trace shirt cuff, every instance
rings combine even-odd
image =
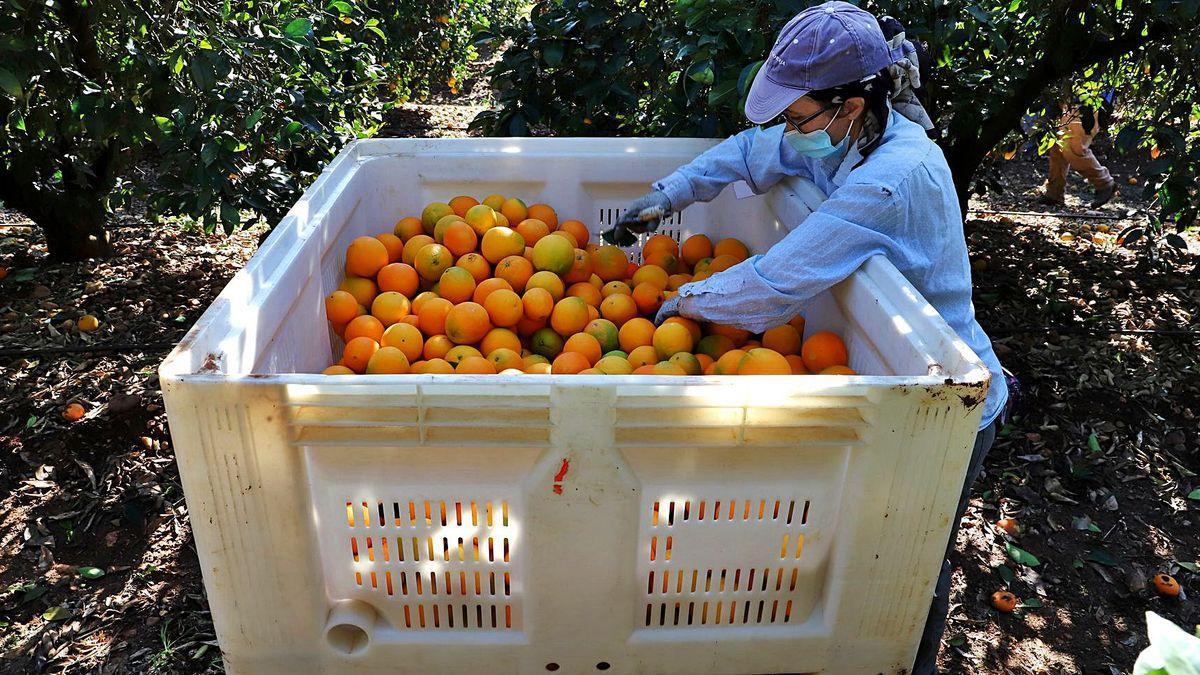
[[[662,192],[666,195],[671,204],[672,211],[678,213],[696,200],[690,183],[687,178],[678,172],[675,172],[653,184],[653,188]]]
[[[686,317],[731,326],[758,333],[787,322],[798,312],[797,303],[793,299],[770,286],[760,275],[754,265],[761,256],[754,256],[741,263],[701,281],[682,285],[679,290],[679,314]]]

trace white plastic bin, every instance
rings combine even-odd
[[[321,299],[340,282],[343,252],[353,237],[381,232],[430,201],[496,192],[546,202],[597,232],[651,182],[712,145],[697,139],[519,139],[368,140],[351,144],[325,171],[181,342],[159,371],[218,640],[229,670],[236,673],[550,672],[727,673],[764,672],[902,673],[915,654],[985,397],[988,375],[982,363],[886,260],[874,259],[807,307],[808,330],[832,329],[844,335],[858,376],[676,378],[639,376],[320,376],[340,347],[325,327]],[[690,206],[665,226],[674,235],[738,236],[761,252],[803,215],[787,184],[763,196],[737,200],[730,189],[713,203]]]

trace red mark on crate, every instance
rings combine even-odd
[[[555,482],[552,488],[554,493],[561,495],[563,491],[563,487],[561,484],[569,470],[570,463],[568,459],[564,458],[558,471],[554,478]]]

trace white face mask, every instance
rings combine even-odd
[[[802,132],[798,129],[789,130],[784,134],[784,138],[796,153],[815,158],[825,157],[843,149],[849,137],[849,133],[835,146],[832,142],[827,130],[834,123],[843,106],[839,106],[833,117],[825,128],[811,132]]]

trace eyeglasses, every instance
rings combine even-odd
[[[840,104],[835,101],[828,104],[816,112],[799,121],[794,120],[785,110],[781,115],[785,122],[790,123],[795,129],[799,130],[804,125],[815,119],[825,112]]]

